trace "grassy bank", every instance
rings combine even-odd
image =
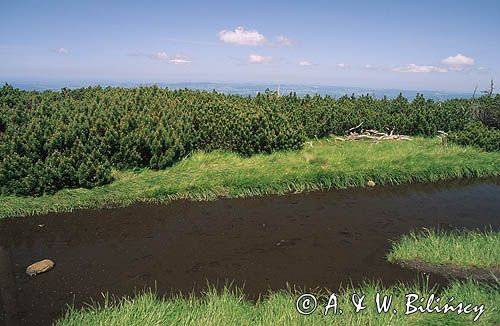
[[[452,264],[464,267],[477,267],[481,268],[500,267],[500,233],[491,231],[484,232],[474,231],[469,231],[441,232],[433,230],[426,230],[425,232],[413,233],[403,236],[399,241],[395,243],[390,254],[388,256],[388,261],[403,260],[419,260],[434,264]]]
[[[455,276],[483,278],[498,278],[500,274],[500,233],[491,231],[484,232],[474,231],[459,231],[447,232],[431,230],[426,230],[425,232],[413,233],[404,236],[392,246],[392,250],[388,256],[388,260],[408,267]]]
[[[166,201],[183,198],[198,200],[213,199],[220,196],[238,197],[332,188],[363,187],[371,179],[378,185],[436,181],[464,177],[500,176],[500,153],[496,152],[487,153],[474,148],[455,146],[443,147],[437,139],[416,138],[410,141],[373,143],[368,141],[342,142],[330,138],[309,142],[302,150],[278,152],[269,155],[261,154],[246,158],[233,153],[214,152],[208,153],[197,152],[174,166],[163,170],[114,171],[115,181],[111,184],[91,189],[64,189],[54,194],[35,197],[0,196],[0,217],[17,216],[49,212],[68,211],[80,208],[98,208],[117,205],[123,206],[139,201]]]
[[[425,301],[413,304],[425,307],[430,294],[434,293],[441,298],[441,303],[431,305],[442,307],[451,297],[455,298],[454,304],[462,303],[476,305],[484,305],[484,311],[474,323],[480,325],[494,325],[500,323],[500,316],[498,304],[500,300],[500,292],[497,285],[487,284],[479,284],[473,281],[455,282],[439,294],[428,286],[410,285],[399,285],[387,289],[374,285],[366,285],[360,288],[342,291],[338,294],[338,308],[344,312],[335,314],[331,308],[325,317],[324,313],[328,296],[324,296],[318,300],[318,308],[310,315],[300,315],[296,309],[296,300],[300,295],[285,291],[270,294],[255,304],[246,300],[240,292],[226,290],[219,292],[212,290],[201,297],[159,299],[150,292],[134,298],[124,298],[113,304],[109,300],[101,306],[97,305],[81,310],[70,309],[64,317],[56,323],[61,326],[78,325],[303,325],[307,324],[320,325],[453,325],[471,324],[477,313],[459,314],[449,311],[445,314],[441,313],[423,313],[417,312],[406,315],[406,294],[415,293]],[[375,301],[377,291],[382,295],[392,295],[393,300],[388,313],[377,313]],[[365,294],[365,309],[355,314],[350,298],[351,293]]]

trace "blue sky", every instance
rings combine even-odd
[[[487,87],[491,78],[500,82],[500,1],[224,1],[56,1],[0,1],[0,81],[93,81],[106,80],[136,82],[178,82],[195,81],[292,83],[385,88],[470,91],[478,84],[481,90]]]

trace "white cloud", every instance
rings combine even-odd
[[[272,57],[268,56],[264,56],[256,54],[250,54],[248,58],[248,62],[252,64],[258,64],[267,63],[271,63],[272,61]]]
[[[350,65],[345,63],[337,63],[336,66],[338,68],[347,69],[345,68],[350,68]]]
[[[276,37],[276,44],[283,46],[291,46],[295,43],[291,39],[281,35],[280,35]]]
[[[167,61],[168,63],[177,65],[184,64],[188,64],[192,62],[192,60],[188,57],[184,55],[178,54],[176,54],[172,56],[168,54],[165,52],[161,51],[149,56],[151,58],[157,60],[163,61]]]
[[[192,62],[190,58],[186,56],[177,54],[174,57],[169,60],[169,63],[177,65],[186,64],[188,64]]]
[[[458,54],[454,56],[450,56],[442,60],[442,64],[446,65],[451,66],[451,69],[456,70],[462,70],[463,66],[469,66],[474,65],[475,62],[473,58],[465,56],[459,53],[460,54]]]
[[[257,46],[266,44],[267,42],[266,38],[262,34],[255,30],[246,30],[242,27],[238,27],[233,31],[223,30],[218,33],[219,39],[224,42],[233,44],[246,45]]]
[[[481,74],[490,74],[494,71],[491,70],[491,68],[484,66],[480,66],[478,67],[474,70],[472,71],[476,71]]]
[[[219,40],[226,43],[242,45],[259,46],[265,45],[268,46],[293,46],[295,43],[295,41],[285,36],[281,35],[275,37],[274,41],[268,41],[267,38],[256,30],[245,30],[244,27],[239,26],[234,30],[223,30],[218,33]]]
[[[445,72],[449,71],[445,68],[440,67],[431,65],[423,65],[409,64],[407,65],[399,66],[391,68],[391,71],[395,72],[412,73],[422,73],[441,72]]]
[[[155,59],[159,60],[163,60],[165,61],[169,59],[169,57],[167,53],[165,52],[158,52],[152,56]]]
[[[448,71],[448,69],[442,67],[430,65],[422,65],[412,64],[397,66],[392,67],[384,65],[376,65],[366,64],[363,68],[370,70],[382,72],[384,71],[388,71],[404,73],[424,73],[439,72],[443,73]]]
[[[385,71],[390,70],[390,68],[386,66],[382,65],[378,65],[366,64],[364,67],[365,69],[377,71]]]
[[[61,54],[67,54],[69,53],[68,49],[61,47],[60,48],[54,49],[54,52]]]
[[[300,60],[298,64],[301,66],[311,66],[314,64],[311,62],[306,60],[302,60],[301,62]]]

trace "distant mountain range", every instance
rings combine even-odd
[[[472,96],[472,93],[422,90],[418,91],[414,90],[386,89],[333,86],[310,85],[288,84],[280,85],[276,84],[240,83],[218,83],[196,82],[168,83],[144,83],[122,82],[7,82],[15,87],[27,90],[58,90],[64,87],[72,88],[83,87],[94,85],[124,87],[131,87],[143,85],[157,85],[161,87],[167,87],[171,89],[195,89],[207,91],[214,91],[230,94],[237,94],[247,96],[253,96],[268,89],[275,91],[279,88],[280,94],[287,94],[294,91],[298,96],[321,94],[339,97],[345,95],[356,95],[356,96],[369,94],[378,98],[385,96],[392,99],[400,94],[410,99],[414,98],[417,93],[423,94],[426,98],[431,98],[435,100],[444,100],[452,98],[467,98]]]

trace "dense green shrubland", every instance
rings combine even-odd
[[[111,168],[141,168],[164,169],[196,150],[210,151],[217,149],[232,151],[248,156],[253,154],[300,148],[307,138],[321,137],[331,134],[343,134],[350,128],[363,122],[363,127],[382,130],[389,128],[403,134],[433,136],[438,130],[453,131],[461,130],[477,119],[473,113],[471,100],[459,99],[437,102],[418,96],[411,102],[401,96],[394,99],[376,99],[370,96],[333,98],[317,96],[298,97],[293,94],[279,97],[269,92],[253,97],[247,97],[189,90],[168,90],[157,87],[111,88],[94,87],[75,89],[63,89],[59,92],[49,91],[21,91],[6,84],[0,91],[0,193],[28,195],[51,193],[64,187],[92,187],[108,183],[112,180]],[[493,107],[498,107],[500,95],[486,100]]]
[[[487,151],[500,151],[500,95],[493,96],[490,94],[474,99],[470,99],[470,114],[473,119],[473,121],[467,124],[464,128],[455,130],[450,133],[450,140],[455,143],[462,145],[467,145],[479,147]]]
[[[462,145],[467,145],[479,147],[487,151],[500,151],[500,130],[495,128],[486,127],[482,124],[478,122],[474,123],[471,123],[465,126],[463,130],[458,131],[450,133],[449,138],[452,142]]]

